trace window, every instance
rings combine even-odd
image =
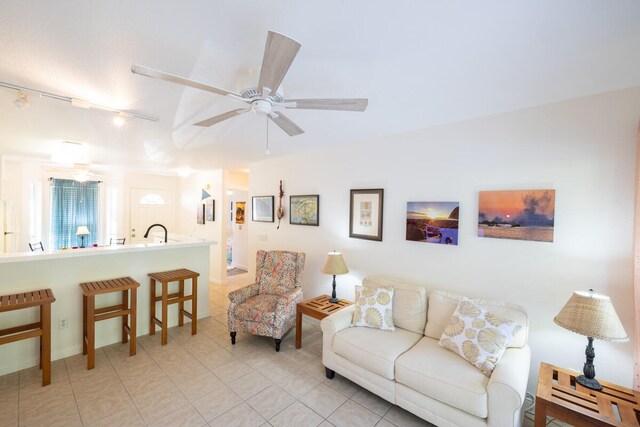
[[[76,232],[79,226],[87,226],[90,234],[84,237],[84,246],[89,246],[98,241],[99,191],[99,186],[97,181],[78,182],[74,180],[52,179],[51,190],[51,249],[66,248],[80,245],[80,236],[76,236]]]
[[[140,199],[139,204],[144,205],[165,205],[166,203],[165,201],[160,195],[151,193],[147,194]]]

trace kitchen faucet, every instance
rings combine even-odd
[[[164,225],[157,223],[150,226],[149,227],[143,237],[146,238],[148,237],[150,230],[154,227],[158,226],[164,229],[164,241],[166,244],[168,237],[167,229]]]

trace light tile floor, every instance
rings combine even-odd
[[[78,355],[53,362],[51,386],[41,387],[41,373],[36,367],[0,377],[0,426],[168,426],[336,426],[430,426],[430,424],[376,396],[337,374],[333,380],[327,380],[321,361],[322,339],[318,322],[307,318],[303,323],[303,347],[299,351],[294,348],[294,330],[283,340],[280,353],[276,353],[272,339],[238,333],[236,346],[231,346],[226,323],[227,293],[251,282],[247,274],[230,277],[228,286],[210,286],[210,305],[212,316],[198,321],[198,335],[191,336],[189,327],[169,329],[169,345],[161,347],[159,335],[139,337],[137,356],[128,357],[128,345],[116,344],[96,350],[96,368],[90,371],[86,370],[86,357]],[[525,426],[533,426],[533,422],[525,418]]]

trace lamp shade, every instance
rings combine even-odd
[[[90,235],[90,231],[89,231],[87,226],[79,226],[77,229],[76,235]]]
[[[340,252],[333,251],[328,253],[327,259],[321,271],[323,273],[333,275],[340,275],[348,273],[349,271],[344,261]]]
[[[575,291],[569,300],[554,319],[555,323],[564,328],[581,335],[605,341],[622,342],[628,341],[628,337],[611,301],[608,296],[597,294],[592,291],[587,292],[581,291]]]

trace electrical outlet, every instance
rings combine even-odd
[[[62,318],[58,319],[58,329],[64,329],[68,328],[68,318],[64,317],[66,318]]]

